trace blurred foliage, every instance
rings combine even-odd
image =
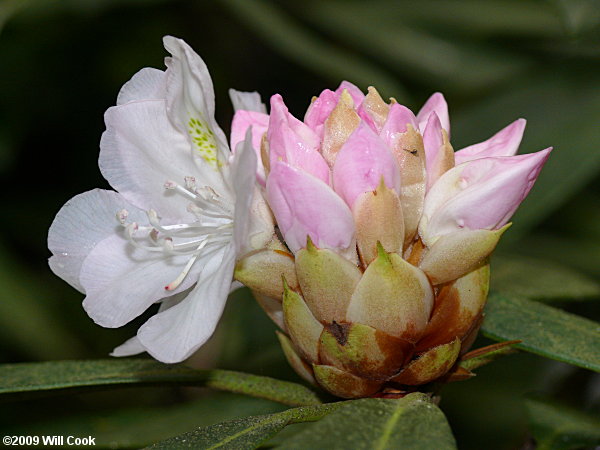
[[[120,330],[105,330],[94,325],[79,306],[82,296],[50,273],[47,267],[46,233],[55,213],[72,195],[96,187],[108,187],[97,169],[98,143],[103,129],[102,112],[114,103],[120,86],[143,66],[162,67],[165,54],[159,39],[169,33],[186,39],[207,62],[215,82],[218,120],[227,132],[232,113],[226,89],[258,90],[264,98],[281,91],[293,113],[301,116],[312,96],[346,78],[364,88],[371,84],[415,110],[434,91],[443,91],[451,108],[453,145],[457,149],[484,139],[519,116],[529,120],[521,152],[531,152],[553,145],[554,151],[530,197],[524,203],[499,250],[497,287],[515,281],[505,292],[558,301],[558,307],[598,320],[597,286],[600,281],[600,126],[600,2],[596,0],[370,0],[308,0],[301,2],[274,0],[163,1],[159,0],[1,0],[0,5],[0,170],[3,195],[0,243],[0,362],[38,361],[69,358],[98,358],[132,335],[148,314]],[[523,400],[523,394],[534,391],[592,415],[599,413],[600,379],[585,370],[521,353],[484,367],[473,380],[446,387],[441,404],[462,449],[516,449],[536,438],[550,449],[556,437],[548,427],[573,425],[569,413],[559,414],[555,407]],[[112,446],[140,446],[132,437],[147,432],[147,443],[223,420],[278,411],[272,404],[185,388],[147,389],[136,394],[118,391],[30,401],[0,406],[0,422],[8,434],[33,430],[45,435],[80,428]],[[298,381],[280,352],[272,325],[244,290],[234,294],[215,339],[190,362],[197,367],[216,366]],[[587,301],[559,303],[576,297]],[[514,255],[521,255],[511,268]]]

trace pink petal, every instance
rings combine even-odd
[[[442,126],[448,133],[450,136],[450,123],[447,103],[443,95],[439,92],[433,94],[426,102],[418,113],[417,116],[417,120],[419,124],[419,129],[422,134],[427,124],[431,113],[435,112],[440,120]]]
[[[532,188],[543,166],[550,154],[550,148],[535,153],[508,157],[494,157],[477,159],[462,164],[448,171],[439,179],[426,196],[424,210],[419,230],[424,242],[429,245],[438,237],[462,229],[498,229],[505,225]]]
[[[363,123],[366,123],[375,133],[379,134],[380,130],[379,131],[375,120],[371,116],[364,106],[364,104],[360,104],[357,109],[357,113]]]
[[[323,127],[324,123],[336,106],[339,100],[339,95],[328,89],[326,89],[320,94],[318,98],[311,103],[305,115],[304,123],[312,129],[322,140],[323,134]]]
[[[231,138],[231,148],[234,153],[238,144],[244,141],[247,129],[252,127],[252,147],[260,153],[260,146],[263,134],[267,131],[269,123],[269,115],[263,113],[243,110],[236,110],[232,123]]]
[[[365,95],[357,86],[349,82],[344,80],[334,92],[340,96],[344,89],[346,89],[352,97],[355,107],[358,107],[364,101]]]
[[[294,252],[306,246],[308,235],[318,248],[327,248],[337,250],[347,249],[353,243],[354,231],[354,223],[352,215],[347,205],[327,184],[303,171],[282,162],[276,162],[272,167],[267,182],[267,197],[280,229],[289,248]]]
[[[256,175],[258,180],[261,185],[265,186],[265,171],[262,164],[261,151],[261,143],[263,135],[267,132],[269,121],[269,116],[263,113],[243,110],[237,110],[234,115],[231,128],[231,150],[235,153],[238,144],[244,141],[247,130],[251,127],[252,131],[252,146],[257,156],[258,163]]]
[[[403,133],[407,131],[407,124],[411,124],[416,129],[418,129],[416,118],[410,109],[398,103],[391,104],[387,119],[385,124],[381,131],[380,136],[387,145],[391,147],[393,139],[393,135],[399,133]]]
[[[436,112],[431,112],[428,122],[423,133],[423,139],[426,161],[427,189],[429,189],[447,169],[444,163],[446,156],[445,152],[446,148],[442,148],[444,141],[442,130],[442,125]]]
[[[379,136],[365,123],[361,123],[357,129],[353,132],[338,153],[333,169],[333,181],[335,190],[351,208],[357,197],[362,193],[375,190],[383,177],[387,188],[395,189],[398,194],[400,187],[400,178],[399,169],[395,158],[390,150]]]
[[[276,94],[271,99],[271,112],[267,137],[269,144],[270,162],[273,166],[277,161],[283,161],[301,169],[328,183],[330,175],[329,166],[319,152],[320,139],[313,130],[290,114],[280,95]]]
[[[516,154],[523,135],[526,124],[526,119],[519,119],[498,132],[486,141],[463,148],[455,153],[455,160],[457,165],[478,158],[500,156],[512,156]]]

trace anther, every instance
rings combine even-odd
[[[116,213],[116,217],[119,222],[123,225],[124,225],[127,218],[129,214],[127,210],[126,209],[122,209]]]
[[[191,176],[187,176],[183,179],[185,180],[185,185],[188,190],[194,191],[196,188],[196,181],[195,177]]]
[[[135,233],[138,229],[139,228],[137,223],[135,222],[131,223],[126,225],[126,232],[129,238],[133,238],[133,237]]]

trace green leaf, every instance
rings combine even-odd
[[[2,382],[0,394],[29,394],[47,391],[124,386],[163,385],[180,385],[203,386],[266,399],[293,406],[313,405],[321,403],[316,394],[306,387],[293,383],[260,376],[225,370],[195,370],[180,364],[174,365],[166,365],[153,360],[137,359],[114,359],[110,360],[67,361],[9,364],[0,365],[0,378]]]
[[[483,335],[498,341],[515,340],[523,341],[513,347],[595,371],[600,371],[600,324],[582,317],[577,316],[538,302],[528,300],[514,296],[507,296],[492,291],[485,309],[486,317],[482,327]]]
[[[491,289],[498,292],[520,296],[526,298],[540,300],[579,300],[600,297],[600,284],[591,278],[581,274],[565,266],[551,261],[515,255],[494,255],[492,262],[492,270]]]
[[[586,447],[592,447],[600,444],[600,418],[586,414],[566,406],[538,399],[528,398],[525,403],[531,427],[531,432],[536,441],[536,450],[563,450],[578,449]]]
[[[408,94],[402,85],[392,76],[384,70],[376,67],[368,60],[339,46],[332,45],[317,34],[312,32],[310,28],[305,27],[287,15],[271,2],[257,0],[250,2],[243,0],[220,0],[239,20],[252,29],[270,45],[287,57],[293,58],[297,63],[305,66],[309,70],[316,72],[337,83],[341,80],[346,79],[355,83],[363,88],[374,84],[381,92],[399,99],[406,99]]]
[[[261,399],[225,393],[214,393],[196,400],[174,405],[164,406],[128,408],[114,411],[95,411],[91,413],[70,411],[71,416],[57,418],[50,414],[43,421],[35,422],[26,418],[21,419],[18,424],[12,423],[8,424],[0,423],[0,434],[5,435],[56,435],[57,431],[66,436],[94,436],[97,448],[141,448],[151,444],[204,426],[245,416],[280,412],[285,406]]]
[[[409,449],[438,450],[455,449],[456,445],[449,426],[442,412],[425,394],[413,393],[401,399],[365,399],[343,402],[339,408],[320,421],[294,436],[277,448],[286,449],[307,449],[316,448],[339,449]]]
[[[255,448],[272,437],[289,424],[314,421],[318,420],[339,407],[342,403],[332,403],[321,405],[291,409],[280,413],[267,415],[247,417],[202,428],[158,443],[148,448],[157,449],[191,448],[214,449],[218,448],[227,449],[251,449]]]
[[[555,234],[545,233],[538,233],[529,236],[520,243],[522,251],[530,255],[545,259],[557,261],[565,264],[600,278],[600,242],[589,239],[585,240],[573,237]]]

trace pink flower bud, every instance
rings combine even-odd
[[[320,248],[328,248],[336,250],[346,250],[354,243],[354,222],[349,208],[339,196],[324,182],[301,170],[283,162],[277,162],[272,166],[267,182],[267,198],[288,247],[294,252],[306,246],[308,236]]]
[[[267,134],[270,154],[270,165],[272,166],[278,161],[284,161],[292,166],[297,167],[329,184],[329,167],[319,152],[320,140],[313,130],[290,114],[281,97],[278,93],[271,98],[271,112]]]
[[[551,147],[536,153],[509,157],[495,157],[476,159],[462,164],[446,172],[433,186],[426,196],[423,215],[419,228],[419,232],[424,243],[428,246],[441,236],[463,229],[475,230],[479,229],[496,230],[506,224],[531,189],[550,153]]]
[[[333,182],[335,190],[346,202],[352,208],[356,199],[362,193],[376,190],[383,176],[387,188],[394,189],[398,193],[400,189],[400,175],[396,160],[381,138],[363,122],[350,136],[337,155],[333,169]]]

